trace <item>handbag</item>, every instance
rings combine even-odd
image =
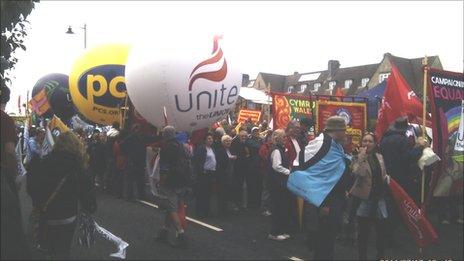
[[[51,194],[45,203],[42,207],[35,207],[32,211],[30,216],[30,220],[32,232],[32,245],[37,249],[41,251],[48,251],[44,246],[43,240],[46,238],[46,230],[44,214],[45,214],[49,205],[56,196],[69,175],[64,176],[58,185],[55,189]]]

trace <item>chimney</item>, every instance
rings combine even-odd
[[[242,74],[242,86],[248,86],[249,82],[250,82],[249,78],[250,78],[248,74]]]
[[[334,76],[336,72],[340,67],[340,64],[338,60],[329,60],[328,65],[328,70],[329,76],[330,78],[334,77]]]

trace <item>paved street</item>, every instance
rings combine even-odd
[[[313,253],[308,250],[304,243],[304,235],[300,233],[295,235],[292,239],[285,242],[276,242],[266,239],[269,225],[269,218],[261,216],[258,211],[246,210],[231,216],[222,218],[214,217],[200,221],[223,230],[219,232],[207,227],[189,221],[187,231],[190,241],[189,249],[175,249],[163,243],[154,241],[155,232],[163,222],[162,212],[154,207],[138,202],[130,202],[120,199],[116,199],[100,191],[97,195],[98,209],[96,220],[100,225],[130,244],[127,250],[127,259],[168,259],[211,260],[232,259],[271,260],[294,259],[311,260]],[[440,242],[424,251],[423,259],[442,259],[463,260],[463,225],[438,225],[433,222],[440,237]],[[96,244],[89,249],[83,248],[74,243],[71,256],[76,259],[96,259],[100,260],[115,259],[108,255],[117,252],[116,247],[110,242],[98,237]],[[398,239],[402,246],[394,250],[386,250],[387,257],[391,259],[416,259],[420,257],[412,239],[403,229]],[[357,255],[355,247],[346,247],[337,242],[335,257],[338,260],[356,259]],[[21,194],[23,217],[25,224],[31,209],[31,203],[23,187]],[[370,243],[369,257],[375,257],[375,252],[373,242]],[[187,216],[194,218],[192,203],[187,210]],[[431,221],[436,221],[433,217]]]

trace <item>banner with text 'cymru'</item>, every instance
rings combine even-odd
[[[298,95],[285,94],[281,93],[271,93],[272,101],[273,119],[274,129],[278,129],[280,128],[285,129],[288,123],[289,122],[294,119],[300,119],[309,117],[313,117],[312,109],[314,105],[314,101],[312,101],[310,97],[306,97]]]

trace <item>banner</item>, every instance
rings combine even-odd
[[[329,117],[334,116],[340,116],[344,118],[347,125],[348,140],[348,144],[345,148],[346,152],[349,153],[356,147],[360,146],[363,133],[367,126],[367,111],[365,103],[344,102],[322,101],[318,101],[316,104],[316,113],[317,117],[316,126],[316,132],[318,133],[323,131],[325,127],[325,123]]]
[[[463,145],[464,135],[464,127],[459,127],[463,124],[463,112],[464,86],[464,74],[434,69],[429,69],[428,80],[429,87],[428,96],[431,104],[431,108],[433,125],[433,150],[446,162],[446,156],[453,156],[456,160],[463,161],[463,157],[464,149]],[[448,152],[453,155],[445,155],[447,150],[447,146],[450,146]]]
[[[241,109],[239,112],[238,118],[238,122],[243,123],[245,123],[248,118],[252,118],[251,119],[253,123],[258,123],[261,116],[261,111],[257,110],[251,110]]]
[[[272,98],[272,102],[273,118],[274,129],[280,128],[285,129],[289,121],[296,119],[311,117],[313,116],[312,109],[314,106],[314,101],[312,101],[310,97],[306,97],[298,95],[294,95],[278,93],[271,93]]]
[[[45,89],[43,89],[40,91],[34,96],[32,98],[29,102],[29,104],[31,107],[34,113],[35,113],[39,116],[40,116],[45,113],[50,109],[50,106]]]
[[[417,206],[412,199],[404,190],[395,180],[391,178],[389,184],[392,194],[401,216],[409,231],[419,247],[425,247],[436,242],[438,238],[438,236],[436,232],[430,223],[426,218],[421,210]]]

